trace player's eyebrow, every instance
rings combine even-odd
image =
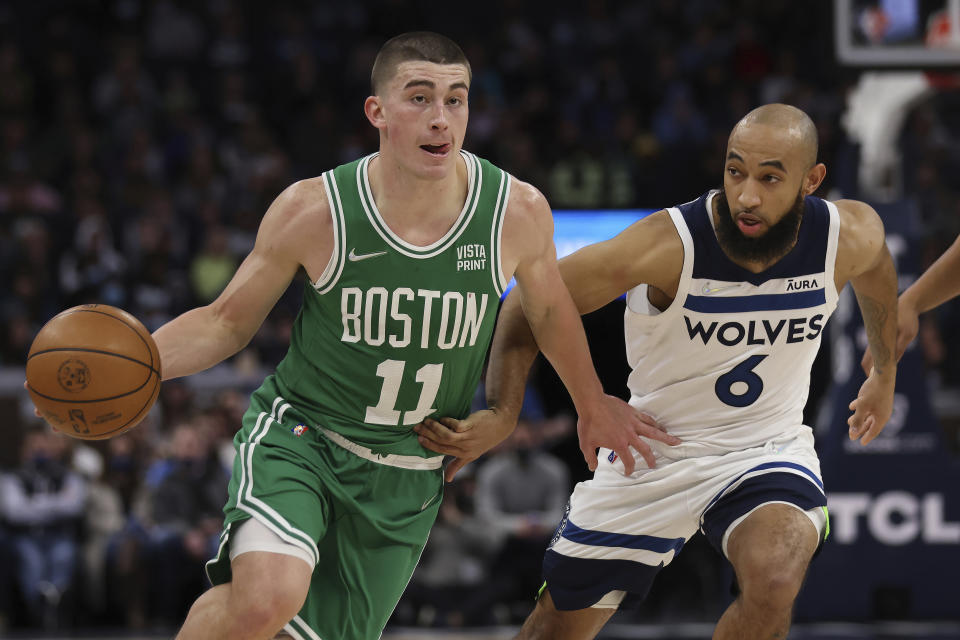
[[[764,161],[759,163],[760,166],[770,166],[775,168],[785,173],[788,172],[784,166],[780,161],[776,160],[770,160]]]
[[[435,89],[436,85],[433,81],[425,79],[412,79],[402,88],[405,90],[412,87],[422,86],[431,89]],[[454,90],[459,89],[468,90],[469,88],[465,82],[460,81],[450,85],[449,90]]]
[[[422,86],[433,89],[436,86],[434,82],[424,79],[415,79],[410,81],[403,87],[406,89],[417,86]]]
[[[759,166],[771,166],[787,174],[787,170],[783,164],[783,163],[778,160],[767,160],[759,163]],[[729,151],[727,157],[728,160],[735,160],[741,162],[745,162],[741,156],[735,152]]]

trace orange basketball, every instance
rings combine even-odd
[[[151,335],[139,320],[123,310],[107,305],[90,304],[75,307],[62,312],[46,323],[32,342],[26,365],[27,387],[35,406],[53,428],[69,436],[89,440],[110,438],[127,431],[143,419],[158,397],[161,377],[158,349]]]

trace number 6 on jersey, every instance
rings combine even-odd
[[[377,405],[367,407],[364,419],[365,423],[381,425],[401,425],[401,412],[395,408],[400,389],[406,362],[397,360],[385,360],[378,365],[376,375],[384,379]],[[433,406],[441,381],[443,368],[442,364],[427,364],[417,370],[415,380],[422,384],[421,393],[416,408],[403,412],[402,425],[412,425],[420,423],[425,417],[436,410]]]
[[[719,377],[715,385],[715,392],[719,399],[727,405],[740,408],[748,406],[756,401],[761,394],[764,386],[762,378],[752,370],[768,356],[766,355],[753,355],[742,362],[727,373]],[[741,393],[734,393],[732,387],[737,382],[746,384],[746,390]]]

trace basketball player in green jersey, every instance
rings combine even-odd
[[[237,450],[219,553],[207,566],[214,587],[194,602],[178,639],[269,638],[282,629],[298,640],[376,640],[415,568],[442,497],[442,457],[421,447],[413,428],[430,416],[466,417],[491,337],[500,296],[511,276],[516,278],[524,308],[539,344],[564,381],[579,411],[581,431],[589,440],[628,454],[628,447],[647,448],[638,435],[673,441],[622,401],[604,394],[592,366],[580,319],[557,270],[549,205],[537,190],[461,149],[467,123],[470,67],[458,45],[434,33],[406,33],[385,43],[371,71],[373,95],[364,102],[365,115],[380,132],[380,152],[285,189],[264,215],[254,247],[217,301],[179,316],[155,332],[165,380],[210,368],[245,346],[300,268],[309,278],[286,358],[255,393],[235,440]],[[511,432],[519,407],[500,406],[490,397],[490,408],[460,425],[486,435],[491,446]]]

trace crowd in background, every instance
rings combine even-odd
[[[3,4],[0,8],[0,283],[0,367],[23,367],[32,338],[45,321],[64,308],[89,301],[114,305],[132,312],[152,329],[188,308],[214,299],[252,246],[261,215],[284,186],[376,150],[379,138],[362,114],[373,58],[386,37],[428,27],[460,42],[473,66],[467,148],[540,188],[555,208],[659,208],[690,200],[720,182],[722,156],[731,125],[758,103],[787,102],[806,110],[817,125],[827,176],[821,193],[856,197],[857,147],[847,137],[840,122],[856,73],[835,64],[830,18],[802,3],[774,0],[547,3],[506,0],[463,4],[438,15],[431,4],[385,0],[363,3],[118,0]],[[0,555],[0,588],[0,625],[63,625],[65,617],[89,625],[175,626],[205,584],[202,563],[215,552],[232,453],[230,441],[246,405],[247,387],[212,392],[166,382],[157,410],[128,436],[85,446],[49,434],[24,411],[2,440],[18,443],[0,484]],[[573,481],[581,477],[570,423],[541,410],[531,413],[512,440],[450,487],[424,560],[395,616],[401,623],[459,625],[522,619],[539,579],[539,561]],[[904,185],[921,212],[923,254],[929,263],[960,231],[960,119],[956,93],[946,92],[911,112],[902,134]],[[249,373],[271,368],[284,355],[302,284],[295,282],[248,347],[229,366]],[[946,385],[960,385],[960,339],[934,321],[925,326],[924,349]],[[697,594],[716,592],[716,562],[699,564]],[[711,616],[713,601],[696,594],[685,611]],[[957,304],[939,311],[942,326],[959,326]],[[504,487],[531,487],[522,499]]]

